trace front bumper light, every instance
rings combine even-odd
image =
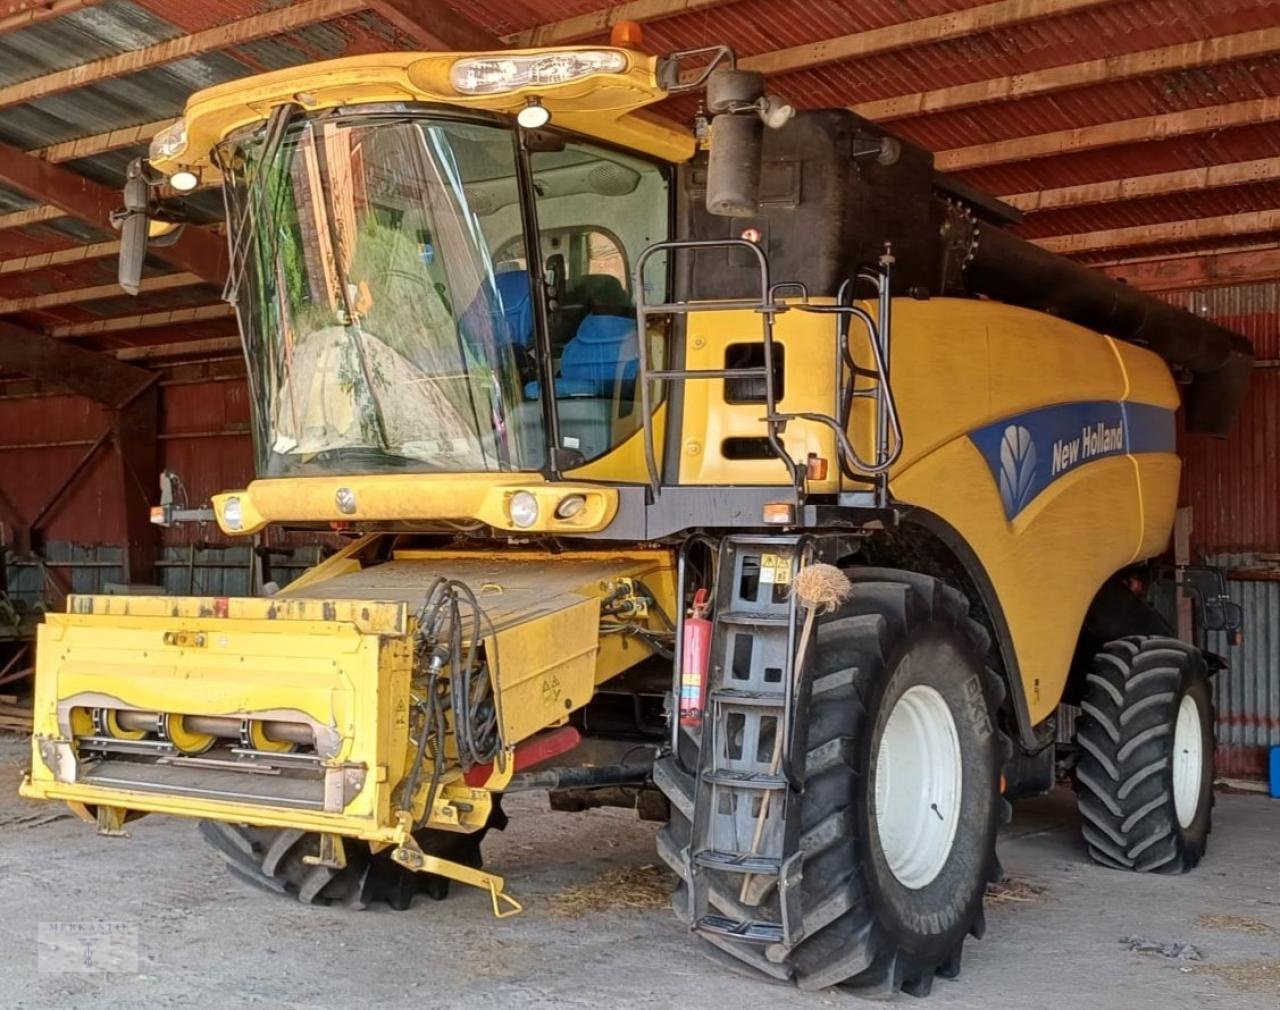
[[[526,529],[533,526],[538,520],[539,508],[537,499],[531,492],[521,490],[514,493],[507,502],[507,509],[508,515],[513,525],[519,528]]]
[[[235,531],[243,529],[243,512],[241,499],[237,497],[228,497],[223,504],[222,513],[223,523],[227,529]]]

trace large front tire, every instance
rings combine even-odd
[[[987,884],[999,875],[994,846],[998,823],[1008,807],[999,794],[1000,773],[1010,747],[996,725],[1004,687],[984,663],[990,645],[985,631],[969,618],[966,598],[937,580],[907,572],[855,568],[853,597],[838,612],[820,620],[799,693],[804,719],[796,728],[797,742],[807,755],[801,805],[804,868],[801,886],[804,937],[794,949],[761,948],[717,939],[715,945],[744,963],[812,990],[843,984],[866,995],[927,994],[936,975],[956,976],[965,938],[984,931],[983,901]],[[669,758],[654,777],[672,799],[673,817],[660,839],[660,853],[679,870],[679,854],[689,843],[692,783]],[[752,912],[734,904],[736,888],[729,882],[712,888],[710,898],[725,914],[741,917]],[[928,762],[917,761],[916,746],[929,752]]]
[[[1108,643],[1096,656],[1088,676],[1077,731],[1080,759],[1076,769],[1076,786],[1083,833],[1092,860],[1109,867],[1143,872],[1182,873],[1195,867],[1206,852],[1213,803],[1214,739],[1212,699],[1205,661],[1199,650],[1173,638],[1135,636]]]

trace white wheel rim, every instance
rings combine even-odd
[[[1184,695],[1179,706],[1175,728],[1172,773],[1172,782],[1177,819],[1183,829],[1189,828],[1195,818],[1199,804],[1203,771],[1203,741],[1199,708],[1195,700],[1189,695]]]
[[[962,781],[962,759],[955,721],[943,696],[933,687],[918,685],[909,688],[896,702],[884,726],[877,753],[875,777],[875,810],[879,841],[890,870],[905,888],[923,889],[937,877],[950,855],[959,821]]]

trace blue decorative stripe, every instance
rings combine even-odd
[[[971,432],[969,437],[985,458],[999,489],[1006,516],[1013,519],[1054,481],[1081,465],[1110,456],[1132,453],[1176,452],[1175,411],[1149,404],[1120,401],[1086,401],[1049,406],[1010,417]]]

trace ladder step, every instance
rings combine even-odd
[[[744,853],[713,850],[704,850],[695,854],[693,858],[698,865],[711,870],[767,876],[777,876],[780,872],[780,863],[778,859],[769,857]]]
[[[751,772],[726,769],[717,769],[707,773],[704,777],[717,785],[743,789],[774,790],[782,789],[788,786],[787,780],[783,777],[762,772]]]
[[[780,924],[761,921],[742,921],[719,915],[705,915],[694,924],[695,931],[717,935],[743,942],[763,944],[782,943],[784,938],[783,929]]]
[[[717,616],[717,621],[721,623],[740,625],[768,627],[786,627],[791,623],[788,615],[784,613],[767,613],[747,611],[727,611]]]
[[[718,688],[709,692],[709,697],[717,703],[741,706],[748,706],[780,708],[785,706],[786,700],[783,691],[769,692],[730,688]]]
[[[746,545],[771,547],[775,549],[779,547],[795,547],[799,542],[801,537],[794,535],[737,534],[724,537],[723,544],[737,546]]]

